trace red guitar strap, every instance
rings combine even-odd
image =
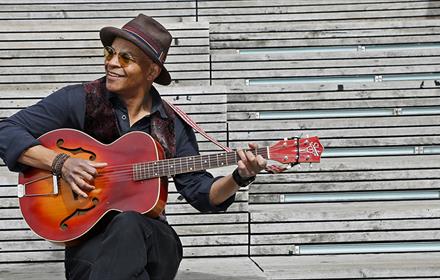
[[[217,141],[217,140],[206,133],[203,128],[202,128],[193,120],[182,110],[170,102],[164,99],[161,99],[165,102],[190,126],[208,140],[210,141],[219,147],[228,152],[234,151],[230,148],[223,145]]]
[[[230,148],[225,146],[220,143],[214,138],[209,135],[194,121],[182,110],[170,102],[164,99],[161,99],[165,102],[179,115],[182,119],[194,129],[207,139],[213,143],[227,152],[231,152],[234,151]],[[267,165],[265,169],[267,171],[271,173],[280,173],[286,170],[291,167],[283,167],[275,165]]]

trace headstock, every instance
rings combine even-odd
[[[283,164],[309,163],[320,162],[321,155],[324,149],[317,136],[313,136],[314,137],[284,139],[280,141],[269,147],[269,152],[268,159],[277,161]]]

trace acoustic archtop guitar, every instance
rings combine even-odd
[[[67,183],[62,179],[52,175],[49,171],[31,168],[19,175],[18,195],[20,208],[24,218],[29,226],[36,234],[45,239],[57,243],[68,243],[80,238],[92,229],[105,214],[112,210],[121,211],[135,211],[156,218],[165,208],[168,191],[168,176],[236,164],[239,158],[236,152],[226,152],[215,154],[192,156],[179,158],[165,159],[162,147],[148,134],[141,132],[130,132],[108,145],[101,143],[84,133],[73,129],[58,129],[42,135],[39,139],[42,145],[59,153],[66,153],[74,157],[100,162],[107,162],[108,166],[98,169],[99,174],[92,183],[96,188],[88,193],[88,198],[84,198],[75,194]],[[269,160],[273,160],[283,164],[290,164],[319,162],[323,148],[317,137],[286,139],[278,142],[272,146],[259,148],[253,152],[260,155]]]

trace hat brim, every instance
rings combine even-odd
[[[153,52],[147,47],[146,47],[144,43],[134,36],[128,32],[118,28],[112,27],[103,27],[100,32],[100,37],[101,41],[104,46],[110,46],[113,42],[116,37],[119,37],[129,41],[136,45],[138,47],[152,59],[154,63],[155,63],[161,67],[161,71],[159,75],[154,82],[163,85],[168,85],[171,83],[171,79],[170,75],[168,71],[162,63],[162,62],[158,60]]]

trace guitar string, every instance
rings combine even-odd
[[[114,165],[108,167],[104,167],[102,171],[98,172],[98,176],[94,181],[98,180],[101,182],[113,182],[119,178],[124,180],[122,181],[128,180],[132,181],[133,175],[133,166],[137,164],[142,165],[152,165],[153,170],[163,171],[170,166],[169,162],[174,160],[175,164],[173,165],[178,165],[177,162],[178,160],[182,166],[182,160],[188,160],[192,158],[198,158],[202,159],[206,157],[213,163],[218,165],[218,156],[225,156],[224,160],[228,161],[233,159],[236,163],[236,159],[237,151],[220,154],[196,155],[195,156],[162,160],[149,162],[133,163],[126,164]],[[267,147],[257,148],[257,154],[267,157]],[[270,147],[271,155],[280,150],[284,150],[289,147],[284,146],[282,147]],[[151,169],[148,167],[140,171],[142,176],[147,174],[146,169]],[[173,173],[169,174],[171,172],[162,172],[167,174],[162,175],[164,176],[173,175]],[[162,176],[151,176],[150,174],[149,178],[156,178]],[[253,149],[251,150],[243,150],[246,151],[256,151]],[[201,168],[194,171],[202,170],[205,168]],[[193,166],[198,163],[195,160]],[[186,162],[186,166],[191,163]],[[185,172],[190,172],[190,169]],[[44,179],[47,177],[39,178]],[[217,167],[222,167],[220,166],[214,166]],[[208,168],[211,166],[210,164]],[[181,170],[184,168],[180,168]]]
[[[154,161],[147,162],[133,163],[117,165],[113,165],[105,168],[107,169],[111,168],[116,169],[120,167],[124,168],[125,167],[131,167],[135,164],[151,164],[155,162],[160,164],[169,165],[164,161],[176,161],[187,160],[193,158],[215,157],[227,155],[226,156],[236,155],[236,151],[232,152],[230,152],[217,154],[197,155],[178,158],[166,159]],[[262,148],[258,148],[257,150],[257,154],[266,154],[265,151],[267,150],[267,146]],[[255,151],[253,150],[248,150],[251,151]]]
[[[156,176],[148,176],[152,178],[159,177],[163,174],[164,175],[172,175],[176,172],[170,172],[170,166],[179,165],[176,161],[180,161],[180,166],[187,165],[186,169],[183,167],[179,168],[180,170],[187,170],[186,172],[191,171],[190,165],[198,170],[205,169],[202,164],[197,162],[197,159],[191,163],[190,162],[182,163],[181,159],[185,159],[188,160],[196,157],[202,160],[204,156],[193,156],[195,157],[179,158],[173,159],[169,159],[153,162],[138,163],[140,167],[137,171],[144,175],[153,173]],[[132,167],[137,164],[126,164],[122,165],[116,165],[106,169],[99,174],[104,177],[104,174],[110,174],[106,176],[108,177],[112,176],[115,177],[121,175],[129,175],[133,174],[134,167]],[[234,152],[230,153],[221,154],[227,162],[227,164],[231,160],[236,163],[236,153]],[[267,152],[266,148],[258,149],[257,153],[267,157]],[[213,162],[214,164],[218,164],[218,158],[209,158],[209,162]],[[280,150],[280,148],[272,148],[272,151]],[[170,160],[175,162],[173,164],[169,164]],[[197,169],[199,163],[201,169]],[[148,166],[142,166],[142,164],[146,164]],[[223,160],[222,158],[219,160]]]
[[[199,160],[206,158],[210,161],[214,160],[208,157],[210,156],[204,155],[206,156],[196,156],[186,157],[180,158],[166,159],[154,161],[147,162],[129,163],[130,164],[113,165],[108,167],[104,167],[102,173],[113,172],[128,170],[132,170],[135,165],[141,166],[144,165],[153,165],[154,168],[161,168],[172,165],[187,164],[191,161],[196,163]],[[221,154],[222,156],[226,155],[225,159],[226,158],[235,157],[235,153],[231,153],[233,154]],[[181,162],[183,161],[187,160],[186,161],[188,162]]]
[[[144,162],[132,164],[114,165],[110,167],[104,167],[102,172],[99,173],[103,174],[111,172],[116,173],[119,171],[124,172],[133,170],[133,166],[137,165],[140,167],[147,165],[152,165],[141,169],[146,169],[151,167],[153,170],[169,168],[171,166],[179,166],[188,165],[197,166],[198,164],[202,165],[202,159],[210,163],[218,163],[218,161],[224,159],[217,156],[221,155],[227,161],[231,160],[235,160],[237,155],[234,151],[233,153],[229,153],[214,155],[195,156],[189,157],[169,159],[162,160],[149,162]],[[261,150],[256,153],[267,157],[266,149],[261,148]],[[185,160],[187,162],[181,162]],[[195,160],[192,158],[196,158]],[[172,161],[173,163],[169,163]],[[191,160],[191,162],[188,161]]]
[[[117,182],[119,181],[116,179],[122,179],[129,181],[133,181],[134,174],[133,169],[131,168],[120,171],[107,172],[104,176],[100,172],[95,180],[100,182],[98,183]],[[163,176],[167,176],[175,174],[176,172],[170,172],[164,169],[168,167],[165,165],[159,167],[155,165],[153,170],[147,170],[146,168],[141,170],[137,170],[141,176],[142,180],[161,177]],[[187,170],[183,173],[201,170],[205,169],[200,164],[200,169],[196,168],[192,170],[188,167],[184,168],[180,168],[179,167],[180,171]],[[236,161],[236,157],[235,156],[231,157],[226,157],[226,161],[232,160]]]
[[[155,164],[152,162],[146,162],[145,164],[149,164],[153,166],[141,168],[140,170],[136,170],[142,179],[143,180],[151,178],[156,178],[176,174],[176,172],[170,172],[170,165],[167,160],[162,160],[163,162],[159,161]],[[118,165],[121,166],[129,166],[129,168],[121,168],[114,170],[108,170],[105,172],[100,172],[97,179],[100,183],[113,182],[117,182],[117,179],[124,179],[121,181],[133,181],[134,173],[133,164]],[[209,161],[210,162],[217,167],[222,167],[218,164],[219,160],[224,160],[224,167],[237,162],[237,152],[230,152],[232,153],[218,154],[226,157],[220,159],[216,158],[210,158]],[[210,164],[204,168],[203,164],[193,161],[193,163],[184,163],[180,162],[181,166],[185,166],[178,169],[174,167],[174,170],[184,171],[180,173],[202,170],[212,165]],[[257,154],[267,157],[267,148],[257,148]],[[179,159],[190,159],[194,157],[188,157],[172,159],[171,160],[179,161]],[[217,155],[207,155],[212,157]],[[194,170],[189,167],[194,167]]]
[[[99,176],[94,179],[95,182],[98,181],[101,183],[116,182],[133,181],[133,164],[124,164],[120,165],[114,165],[110,167],[105,167],[106,171],[97,172]],[[52,175],[47,175],[33,180],[25,183],[26,184],[30,184],[34,182],[43,180],[48,179],[52,180]],[[169,165],[165,164],[165,162],[170,160],[161,160],[164,162],[161,164],[157,164],[153,166],[158,171]],[[234,159],[235,162],[236,158],[236,153],[228,153],[224,159],[227,161]],[[162,176],[151,176],[150,174],[149,178],[156,178]],[[146,162],[140,164],[151,164],[154,162]],[[193,157],[181,158],[184,159],[189,159]],[[145,175],[145,170],[143,170],[142,175]],[[178,161],[178,158],[174,159]],[[192,170],[188,170],[189,173]],[[180,168],[181,170],[184,168]]]
[[[123,172],[128,171],[133,171],[133,166],[137,165],[139,166],[146,165],[152,165],[147,167],[151,167],[155,169],[163,169],[172,165],[185,165],[192,164],[188,161],[190,160],[195,164],[204,159],[210,162],[218,162],[219,158],[217,157],[221,156],[228,160],[236,158],[236,152],[232,152],[230,153],[219,154],[209,155],[198,155],[187,157],[169,159],[165,159],[156,161],[145,162],[124,164],[118,165],[113,165],[108,167],[104,167],[102,172],[99,174],[111,173],[109,172],[115,173],[119,171]],[[257,154],[263,155],[267,155],[266,148],[261,148],[257,150]],[[186,160],[187,162],[181,162]],[[169,163],[173,161],[175,163]]]
[[[131,164],[120,165],[123,166],[130,166],[130,168],[122,169],[117,170],[119,171],[106,171],[107,175],[103,175],[102,171],[95,180],[101,183],[114,182],[133,181],[133,165]],[[143,175],[141,180],[149,179],[154,178],[176,174],[176,172],[170,173],[168,168],[168,172],[164,169],[169,167],[169,164],[159,165],[161,164],[155,164],[154,168],[152,173],[150,169],[145,168],[142,170],[136,170],[142,175]],[[233,160],[233,162],[236,162],[236,153],[235,152],[231,153],[222,154],[227,156],[225,158],[226,161]],[[267,157],[267,148],[261,148],[256,151],[259,154]],[[286,148],[284,147],[282,148],[271,148],[271,151],[277,151]],[[180,173],[191,172],[192,170],[187,168],[185,172]],[[200,169],[193,170],[196,171],[206,169],[201,167],[200,165]],[[151,164],[153,162],[147,162],[147,164]],[[193,166],[197,166],[195,161]],[[165,162],[170,160],[162,160]],[[148,174],[147,178],[143,178],[147,175]],[[184,169],[180,167],[181,171]],[[186,159],[192,158],[191,156]],[[214,161],[218,161],[215,158]]]

